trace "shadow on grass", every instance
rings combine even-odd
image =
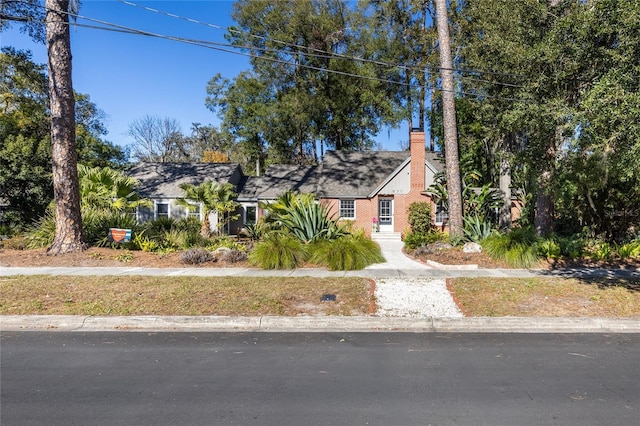
[[[563,267],[540,272],[540,276],[544,276],[568,278],[575,278],[587,284],[594,284],[601,288],[618,287],[623,287],[630,291],[640,291],[640,270],[636,268],[625,269],[619,268],[581,267]]]

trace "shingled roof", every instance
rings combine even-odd
[[[321,197],[339,197],[343,196],[356,197],[366,197],[403,163],[410,157],[409,151],[360,151],[356,152],[334,151],[327,151],[324,158],[319,186],[319,192]]]
[[[238,199],[242,201],[270,199],[274,199],[286,191],[291,191],[303,193],[316,193],[318,190],[318,186],[320,166],[277,165],[272,165],[267,168],[264,176],[256,177],[246,177],[243,181],[241,190]]]
[[[139,182],[138,193],[144,198],[175,198],[184,196],[184,192],[179,186],[184,183],[197,185],[207,181],[213,181],[221,183],[230,183],[237,185],[240,181],[242,174],[240,166],[234,163],[152,163],[142,162],[131,167],[128,172],[129,176],[136,178]]]

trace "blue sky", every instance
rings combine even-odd
[[[71,31],[72,43],[74,88],[76,92],[88,94],[93,102],[106,113],[105,124],[109,131],[106,139],[123,147],[132,142],[126,134],[130,122],[148,115],[175,118],[181,123],[183,133],[190,134],[191,123],[219,125],[219,118],[205,107],[206,85],[209,79],[218,72],[230,80],[242,71],[250,68],[248,57],[164,39],[72,26]],[[233,2],[213,0],[201,1],[131,1],[135,4],[210,24],[199,24],[130,5],[117,0],[82,0],[79,16],[163,35],[225,43],[225,29],[233,24],[231,17]],[[0,34],[0,45],[32,50],[34,62],[46,64],[46,49],[44,45],[33,44],[28,36],[13,28]],[[384,149],[400,150],[400,140],[407,140],[406,130],[383,130],[377,139]],[[102,25],[80,18],[77,22],[81,24]]]

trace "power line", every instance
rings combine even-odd
[[[214,50],[272,62],[292,66],[291,62],[285,60],[252,53],[239,52],[219,47],[221,45],[231,47],[237,46],[203,40],[192,39],[155,33],[108,22],[93,18],[64,11],[57,11],[73,17],[75,22],[66,24],[91,29],[102,30],[163,39],[189,44]],[[306,64],[296,63],[295,66],[312,70],[383,83],[403,86],[416,89],[422,88],[426,89],[430,86],[423,86],[419,84],[409,83],[393,80],[368,76],[324,68]],[[461,91],[452,90],[452,92],[464,95],[472,96],[478,98],[493,99],[514,102],[521,101],[521,99],[511,98],[506,98],[492,95]],[[104,26],[89,25],[79,23],[78,19],[81,19],[99,24]],[[435,86],[431,89],[441,92],[446,90]],[[263,49],[253,48],[250,50],[265,50]],[[278,53],[281,51],[273,50]],[[38,5],[40,7],[44,8],[44,6]]]
[[[185,17],[168,12],[146,6],[137,4],[127,0],[117,0],[118,2],[155,13],[216,29],[247,36],[268,42],[268,41],[290,47],[308,50],[322,54],[324,55],[311,54],[307,52],[306,55],[324,58],[339,58],[385,66],[387,67],[398,68],[409,70],[416,69],[434,71],[428,66],[423,67],[416,65],[410,66],[397,64],[336,53],[306,46],[257,35],[247,32],[228,27],[226,28],[196,19]],[[451,69],[439,67],[437,71],[444,70],[448,70],[460,72],[510,76],[513,77],[526,77],[522,74],[506,73],[491,71],[475,70],[459,68],[451,68]],[[492,82],[494,84],[500,84],[512,87],[524,87],[508,83]],[[461,77],[462,78],[474,78],[472,77]],[[487,82],[489,80],[482,80]]]

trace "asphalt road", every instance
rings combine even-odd
[[[536,334],[338,333],[124,333],[3,332],[1,342],[1,425],[50,425],[361,425],[637,425],[640,421],[640,334]]]

